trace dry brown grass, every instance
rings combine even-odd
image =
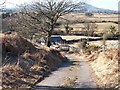
[[[110,21],[118,21],[118,15],[116,14],[104,14],[92,13],[95,15],[92,17],[87,17],[86,18],[85,13],[72,13],[68,14],[62,17],[66,18],[64,19],[73,20],[79,20],[77,21],[82,20],[88,20],[95,21],[93,20],[98,21],[103,21],[101,20]]]
[[[96,24],[97,24],[98,27],[96,31],[97,35],[99,33],[101,33],[106,30],[108,30],[108,32],[111,25],[116,27],[117,31],[118,29],[118,24],[112,23],[113,22],[117,22],[118,20],[118,15],[116,14],[102,14],[94,13],[94,16],[90,17],[85,16],[85,13],[72,13],[68,14],[64,16],[61,16],[64,18],[68,20],[69,20],[69,26],[73,28],[72,32],[73,31],[81,31],[84,26],[85,23],[78,23],[82,21],[83,22],[89,21],[96,22]],[[61,25],[58,27],[54,29],[59,30],[65,31],[64,25],[66,25],[64,24],[62,25]],[[62,22],[66,23],[66,21],[64,20],[60,20],[61,22],[62,23]],[[97,22],[101,22],[99,23],[97,23]]]
[[[118,68],[118,60],[119,58],[118,53],[118,49],[108,49],[110,50],[106,50],[105,52],[99,52],[98,54],[98,52],[91,54],[93,55],[88,56],[89,61],[90,60],[89,64],[90,63],[95,73],[99,79],[99,81],[101,81],[104,87],[107,88],[111,87],[113,88],[117,88],[119,87],[118,80],[118,71],[119,73]]]
[[[1,42],[3,46],[2,61],[3,66],[1,67],[0,68],[2,70],[3,78],[2,87],[5,88],[26,87],[28,87],[35,84],[37,82],[41,82],[38,80],[41,80],[49,74],[52,70],[56,70],[62,63],[65,60],[67,60],[65,56],[64,56],[60,53],[58,51],[52,50],[47,50],[44,48],[36,48],[32,43],[28,41],[24,38],[16,34],[5,34],[7,35],[1,34],[0,37],[1,40],[2,38],[2,42]]]

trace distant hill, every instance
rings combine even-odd
[[[14,8],[3,8],[5,9],[0,9],[0,12],[15,12],[17,10]]]
[[[118,13],[118,11],[106,9],[100,8],[98,8],[89,4],[85,4],[81,6],[76,7],[78,8],[73,11],[76,12],[82,12],[80,11],[85,12],[99,13]],[[14,12],[18,9],[12,8],[9,8],[5,9],[0,9],[0,12]]]
[[[98,13],[118,13],[118,11],[106,9],[100,8],[98,8],[89,4],[85,4],[82,6],[83,8],[83,12],[87,12]],[[79,7],[74,11],[79,12],[82,10],[80,9],[82,7]]]

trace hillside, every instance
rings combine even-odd
[[[36,46],[30,42],[26,39],[20,36],[15,33],[13,35],[13,33],[11,34],[0,34],[0,40],[2,40],[2,42],[0,42],[2,45],[2,65],[0,68],[2,71],[3,76],[2,81],[2,87],[5,88],[13,88],[20,87],[24,88],[25,87],[29,87],[33,85],[37,82],[39,82],[44,79],[44,77],[48,76],[51,72],[51,71],[56,70],[59,66],[60,68],[61,64],[67,60],[65,56],[64,56],[60,53],[58,51],[52,50],[48,48],[41,48],[41,47],[36,45]]]

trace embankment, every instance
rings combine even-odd
[[[21,36],[20,36],[15,33],[13,34],[0,34],[0,43],[2,46],[2,64],[0,67],[0,68],[2,72],[2,87],[5,88],[16,88],[20,87],[24,88],[29,87],[44,79],[44,77],[45,77],[51,73],[51,71],[55,70],[62,65],[63,62],[67,60],[67,58],[59,52],[54,50],[52,50],[46,47],[46,48],[37,47],[26,39]]]
[[[88,61],[88,62],[91,66],[94,71],[94,72],[98,78],[98,81],[102,82],[102,88],[111,88],[115,89],[116,87],[116,89],[120,88],[119,81],[118,83],[119,71],[118,62],[119,58],[119,54],[118,49],[109,49],[104,52],[97,52],[97,51],[92,53],[91,55],[87,55],[86,58]]]

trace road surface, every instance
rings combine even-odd
[[[52,74],[47,77],[42,81],[35,86],[33,87],[36,88],[52,88],[63,87],[78,88],[97,88],[98,85],[92,80],[92,78],[96,78],[97,77],[92,77],[92,73],[91,72],[90,67],[87,62],[83,60],[78,57],[76,57],[70,54],[66,54],[66,58],[67,56],[69,60],[69,62],[63,64],[63,66],[56,71],[52,72]]]

